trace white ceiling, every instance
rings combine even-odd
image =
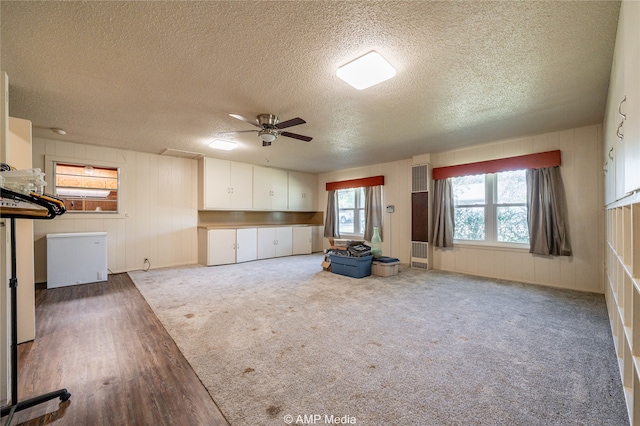
[[[209,156],[315,173],[410,158],[417,155],[508,138],[598,123],[603,119],[620,2],[526,1],[497,2],[371,1],[43,2],[1,1],[1,67],[10,77],[10,115],[31,120],[35,126],[65,128],[66,137],[35,127],[33,136],[155,153],[168,148],[202,153]],[[207,142],[221,132],[256,129],[250,125],[228,116],[230,112],[252,118],[261,113],[277,114],[282,121],[299,116],[308,122],[286,130],[315,138],[308,143],[281,136],[266,149],[254,132],[235,135],[241,147],[229,153],[210,149]],[[376,50],[397,68],[397,77],[361,92],[336,78],[336,68],[371,50]]]

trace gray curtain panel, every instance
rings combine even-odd
[[[433,216],[434,214],[433,244],[437,247],[453,247],[454,227],[454,203],[451,178],[434,180]]]
[[[536,169],[528,169],[526,173],[527,189],[528,222],[530,241],[530,254],[571,256],[571,249],[567,227],[566,200],[559,166],[546,168]]]
[[[378,227],[380,238],[384,240],[382,228],[382,195],[381,186],[365,187],[365,208],[364,212],[365,218],[365,228],[364,239],[370,242],[373,235],[373,228]]]
[[[328,193],[327,207],[325,216],[324,237],[331,238],[340,238],[337,219],[338,215],[338,205],[336,199],[338,193],[334,190],[330,190]]]

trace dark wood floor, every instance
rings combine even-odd
[[[109,275],[109,282],[50,289],[36,289],[36,341],[19,345],[19,399],[22,400],[65,387],[72,394],[70,400],[62,403],[57,399],[15,414],[12,424],[39,425],[47,424],[68,425],[228,425],[212,399],[164,328],[126,274]]]

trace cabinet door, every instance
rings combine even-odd
[[[312,251],[312,227],[308,226],[301,226],[297,227],[293,227],[293,235],[292,254],[296,255],[301,254],[310,254]]]
[[[276,227],[275,230],[275,238],[276,242],[275,247],[275,256],[291,256],[293,253],[292,248],[293,242],[292,227]]]
[[[203,158],[203,173],[201,179],[203,203],[201,209],[224,209],[230,207],[230,162],[225,160],[221,160],[210,158]]]
[[[253,166],[253,208],[259,210],[287,210],[288,200],[288,181],[287,172],[283,170],[257,166]]]
[[[253,168],[253,208],[259,210],[271,210],[271,169],[263,167],[255,166]]]
[[[208,231],[208,255],[208,265],[218,265],[235,263],[236,259],[236,229],[216,229]]]
[[[253,167],[251,164],[232,162],[230,164],[230,200],[229,207],[235,209],[251,209],[253,206]]]
[[[257,259],[263,259],[275,257],[275,249],[276,241],[275,228],[258,228],[258,240]]]
[[[275,169],[271,169],[271,196],[272,200],[271,205],[271,209],[274,210],[283,211],[288,209],[288,176],[286,170]]]
[[[255,260],[257,259],[257,228],[243,228],[237,229],[236,238],[236,262],[243,262]]]
[[[319,225],[317,226],[313,226],[312,245],[312,252],[323,252],[324,234],[324,226]]]
[[[624,135],[624,193],[629,193],[640,188],[640,65],[640,2],[634,1],[626,1],[621,3],[621,17],[623,22],[624,52],[624,85],[623,96],[627,98],[622,107],[622,112],[626,114],[623,131]]]
[[[605,187],[605,203],[608,204],[613,202],[620,198],[624,192],[624,162],[622,141],[618,136],[622,122],[622,118],[617,111],[620,103],[624,97],[623,91],[624,79],[624,57],[623,26],[621,19],[618,28],[610,77],[608,98],[605,113],[603,131],[605,151],[604,155]]]
[[[304,173],[296,172],[289,172],[288,175],[289,210],[296,211],[315,211],[315,197],[317,182],[316,176]]]

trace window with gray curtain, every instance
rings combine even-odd
[[[364,239],[370,242],[373,235],[373,228],[378,227],[380,238],[384,241],[382,226],[382,193],[381,186],[371,186],[365,188],[365,226]]]
[[[527,193],[528,221],[530,240],[530,253],[544,255],[550,255],[571,256],[571,249],[567,227],[567,213],[566,202],[563,184],[559,166],[527,170]]]
[[[454,202],[451,182],[451,178],[447,178],[434,181],[433,213],[434,217],[433,244],[437,247],[453,247],[454,223]]]
[[[373,227],[378,227],[382,238],[382,188],[384,184],[384,175],[367,177],[326,183],[328,199],[325,223],[325,237],[339,237],[351,236],[365,239],[369,242],[373,234]]]
[[[352,234],[358,235],[363,233],[363,237],[366,241],[370,241],[373,234],[373,228],[378,226],[380,237],[383,238],[382,221],[383,217],[382,200],[382,186],[371,186],[332,191],[328,191],[328,200],[325,221],[325,227],[324,236],[329,237],[340,238],[341,215],[349,213],[342,226],[346,228],[347,234]],[[338,195],[339,191],[350,191],[356,194],[364,193],[363,208],[357,208],[357,206],[340,206],[339,196]]]
[[[337,194],[335,190],[328,191],[327,207],[325,216],[324,237],[331,238],[340,238],[337,219],[337,210],[338,208],[336,200]]]

